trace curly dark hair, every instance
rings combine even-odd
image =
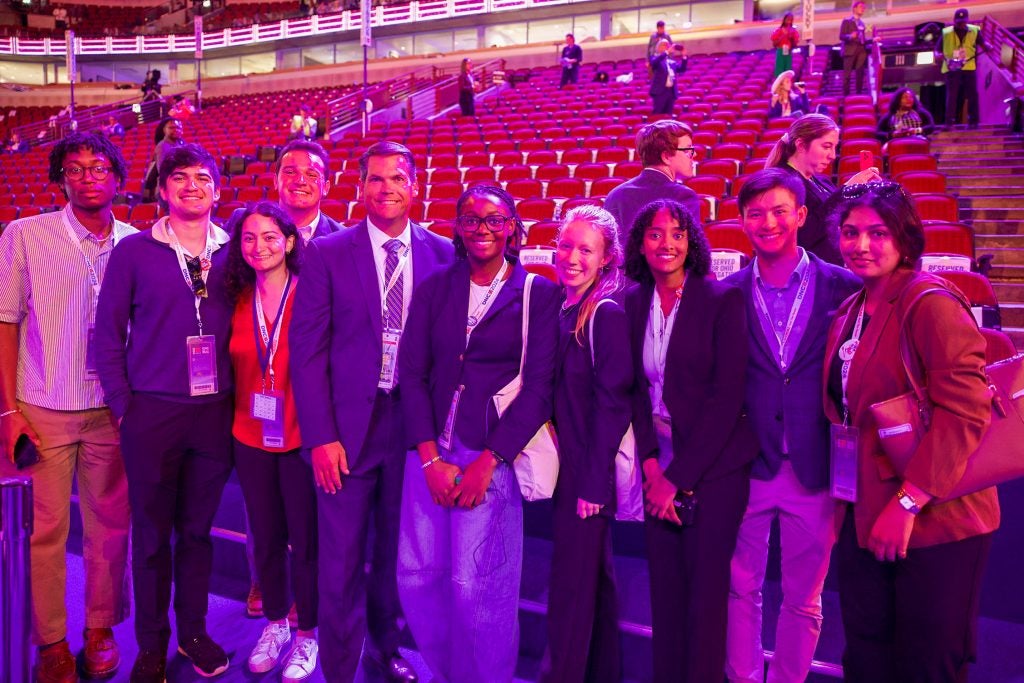
[[[706,276],[711,270],[711,249],[705,233],[699,224],[682,204],[673,200],[662,199],[653,201],[644,206],[635,219],[629,233],[626,245],[625,270],[627,277],[641,284],[653,284],[654,279],[646,258],[642,252],[643,241],[645,233],[651,226],[657,213],[665,209],[687,234],[687,254],[683,268],[689,273],[702,277]]]
[[[298,229],[285,212],[277,203],[264,200],[246,206],[241,212],[237,212],[223,229],[231,235],[226,266],[226,288],[231,301],[236,301],[239,296],[250,290],[255,282],[255,271],[244,259],[241,248],[244,221],[250,216],[256,214],[272,219],[277,225],[286,239],[290,237],[295,237],[293,249],[285,255],[285,264],[290,273],[294,275],[299,274],[304,244]]]
[[[478,185],[465,190],[456,202],[456,217],[461,216],[466,203],[473,198],[495,199],[507,209],[515,227],[514,233],[507,241],[505,251],[505,258],[514,263],[518,262],[520,246],[523,242],[526,232],[525,227],[517,212],[515,201],[508,192],[496,186],[484,185]],[[459,231],[455,229],[453,237],[453,243],[457,257],[464,260],[467,256],[466,248]]]
[[[63,166],[66,156],[71,153],[86,149],[95,154],[103,154],[110,162],[113,173],[118,177],[118,189],[123,189],[128,173],[127,164],[120,150],[110,139],[95,131],[89,132],[75,132],[56,143],[49,155],[49,166],[48,175],[50,182],[60,185],[62,192],[66,195],[63,184]]]
[[[904,94],[908,92],[912,94],[914,98],[914,102],[912,108],[914,111],[921,112],[924,108],[924,107],[919,98],[912,88],[904,87],[895,92],[890,102],[889,110],[888,114],[892,115],[896,114],[899,110],[901,106],[901,101]]]

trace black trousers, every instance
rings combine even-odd
[[[213,402],[174,402],[144,394],[135,394],[121,423],[121,446],[127,476],[132,517],[132,562],[135,608],[135,631],[139,649],[165,650],[170,636],[168,613],[173,571],[175,620],[179,642],[205,632],[212,559],[211,525],[232,466],[231,429],[233,403],[229,395]],[[172,531],[175,539],[172,553]]]
[[[582,521],[576,513],[577,494],[568,481],[572,477],[563,477],[559,482],[554,495],[553,532],[554,544],[548,606],[547,645],[539,681],[547,683],[616,683],[622,680],[621,645],[618,624],[618,607],[612,559],[610,517],[601,514]]]
[[[289,598],[289,577],[300,629],[311,630],[318,625],[317,582],[318,562],[317,505],[312,469],[297,449],[288,453],[272,453],[243,444],[234,440],[235,466],[242,491],[253,539],[256,570],[263,596],[264,615],[270,620],[281,620],[287,616],[291,602]]]
[[[858,546],[851,505],[847,513],[837,546],[840,598],[846,647],[843,657],[844,679],[854,683],[963,683],[967,681],[968,663],[975,660],[980,588],[991,545],[991,533],[929,547],[909,550],[906,559],[895,562],[878,562],[872,553]]]
[[[350,683],[354,678],[365,636],[368,640],[366,651],[374,658],[383,659],[397,654],[400,634],[398,622],[401,615],[396,573],[401,500],[406,448],[400,403],[395,398],[378,393],[375,402],[365,443],[360,454],[348,454],[351,475],[342,475],[342,489],[333,495],[317,489],[319,552],[319,627],[321,666],[326,681]],[[374,530],[370,560],[371,567],[368,578],[365,568],[367,557],[367,541],[371,518]]]
[[[459,97],[459,103],[461,115],[466,116],[475,116],[475,96],[473,91],[460,90]]]
[[[843,56],[843,96],[850,94],[850,71],[856,71],[856,93],[859,94],[863,92],[867,58],[867,53],[866,48],[852,54]]]
[[[579,72],[579,67],[577,65],[573,67],[563,67],[561,76],[560,87],[563,87],[570,83],[576,84],[578,82]]]
[[[671,90],[667,90],[657,95],[652,95],[652,114],[663,114],[672,115],[676,98],[676,94]]]
[[[731,561],[739,528],[749,497],[749,466],[720,478],[701,483],[695,491],[698,501],[694,525],[684,527],[652,518],[644,520],[649,564],[653,631],[654,683],[717,683],[724,678]]]
[[[966,100],[968,111],[968,121],[970,125],[975,126],[979,124],[979,104],[977,88],[977,72],[973,70],[969,71],[960,70],[947,73],[946,98],[946,123],[952,125],[960,122],[960,117],[963,105]]]

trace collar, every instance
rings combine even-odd
[[[167,230],[167,223],[170,217],[164,216],[157,221],[153,226],[150,231],[154,239],[165,244],[171,244]],[[209,221],[208,225],[213,237],[215,251],[230,241],[230,235],[213,223]]]
[[[642,169],[641,174],[647,174],[649,178],[651,173],[657,177],[671,183],[676,184],[676,180],[660,169],[655,167],[646,167]]]
[[[90,238],[99,244],[101,244],[111,237],[117,229],[117,222],[111,214],[111,220],[110,233],[107,237],[102,239],[98,238],[83,225],[74,213],[70,204],[68,204],[62,209],[79,243]]]
[[[315,233],[321,219],[321,213],[318,209],[312,222],[306,225],[298,226],[299,231],[305,228],[309,228],[313,233]]]
[[[368,216],[366,220],[370,240],[372,245],[376,249],[383,250],[385,243],[391,239],[382,229],[375,225]],[[407,221],[406,225],[402,232],[396,237],[408,249],[411,243],[411,222]]]
[[[804,276],[810,264],[810,260],[808,254],[804,248],[798,247],[801,256],[796,266],[788,279],[787,285],[780,288],[773,288],[762,280],[759,264],[759,259],[755,257],[753,261],[753,275],[757,283],[764,289],[784,289],[795,282],[800,282]]]

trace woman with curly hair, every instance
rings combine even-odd
[[[289,683],[310,677],[317,663],[317,508],[311,465],[300,456],[301,440],[290,379],[288,335],[303,243],[296,227],[277,204],[262,200],[241,212],[231,229],[227,267],[228,291],[236,300],[229,348],[235,380],[235,406],[233,426],[235,465],[245,502],[254,549],[255,566],[263,596],[263,609],[268,622],[248,659],[249,670],[259,673],[272,670],[284,659],[282,679]],[[287,616],[291,603],[288,581],[290,575],[299,627],[293,644]]]
[[[711,260],[709,244],[702,230],[682,205],[666,199],[649,203],[636,218],[626,243],[626,275],[640,284],[626,295],[625,308],[630,323],[634,371],[639,385],[634,394],[633,420],[638,456],[643,462],[647,544],[651,592],[654,666],[652,679],[657,683],[699,683],[722,679],[725,662],[726,623],[731,559],[748,498],[750,466],[759,448],[743,409],[748,351],[746,309],[741,290],[708,278]]]
[[[879,121],[877,136],[883,143],[895,138],[915,136],[926,138],[934,132],[934,118],[924,107],[911,88],[902,88],[895,93],[891,101],[888,114]]]

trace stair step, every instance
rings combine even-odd
[[[987,275],[991,280],[999,280],[1007,282],[1024,282],[1024,265],[994,265]],[[1024,327],[1024,323],[1020,326]]]
[[[1003,235],[1010,236],[1024,234],[1024,222],[1017,220],[1004,220],[978,219],[971,222],[971,226],[976,236],[984,235],[989,236]],[[963,208],[960,215],[963,216]]]
[[[1024,184],[1016,185],[1008,185],[1003,183],[1003,179],[998,180],[987,178],[981,178],[989,183],[997,182],[1000,184],[989,184],[977,186],[959,186],[952,183],[948,183],[950,191],[962,198],[968,197],[973,198],[1006,198],[1011,199],[1020,198],[1020,204],[1024,207]],[[1024,181],[1024,178],[1017,178],[1018,181]]]
[[[1024,151],[1024,143],[1016,141],[989,141],[985,142],[965,141],[961,141],[945,145],[931,145],[932,152],[936,154],[940,154],[962,152],[1001,152]]]
[[[952,164],[942,164],[941,170],[951,182],[955,178],[964,180],[973,179],[981,180],[987,178],[999,177],[1000,181],[1007,176],[1024,175],[1024,165],[990,165],[981,170],[976,166],[967,166]]]
[[[998,186],[1007,190],[1006,194],[1013,194],[1017,191],[1024,191],[1024,168],[1018,168],[1018,174],[994,174],[991,169],[975,169],[973,173],[968,173],[957,175],[950,174],[947,169],[940,169],[947,177],[947,185],[951,187],[966,188],[981,188]]]
[[[1016,328],[1008,327],[1004,325],[1001,330],[1010,337],[1018,351],[1024,351],[1024,328]]]
[[[991,283],[997,299],[1001,306],[1006,303],[1020,303],[1024,304],[1024,283],[1014,282],[992,281]]]
[[[980,150],[972,152],[958,149],[954,152],[934,152],[933,154],[942,168],[945,164],[971,166],[982,166],[990,164],[997,165],[1018,165],[1024,162],[1024,149],[1017,150],[989,151]]]
[[[972,209],[1003,209],[1010,210],[1019,209],[1024,210],[1024,197],[1018,196],[1002,195],[1004,196],[963,196],[960,201],[960,205],[961,209],[965,208]]]
[[[980,126],[974,129],[963,126],[957,126],[951,129],[943,129],[936,132],[931,138],[933,142],[940,141],[956,140],[965,138],[986,137],[997,135],[1014,136],[1019,135],[1011,133],[1008,127],[1003,125],[997,126]]]
[[[1018,208],[974,208],[961,204],[959,212],[959,217],[961,221],[972,223],[980,219],[989,219],[1003,221],[1024,221],[1024,209]]]
[[[1001,325],[1013,328],[1024,328],[1024,303],[1008,302],[1006,303],[1000,303]]]
[[[1024,250],[1019,247],[993,247],[989,246],[983,247],[976,242],[976,252],[978,256],[987,255],[993,255],[992,263],[996,266],[1009,265],[1017,265],[1024,266]]]
[[[975,231],[975,243],[976,249],[979,255],[983,253],[994,253],[994,250],[1005,249],[1018,249],[1024,251],[1024,234],[980,234]]]

